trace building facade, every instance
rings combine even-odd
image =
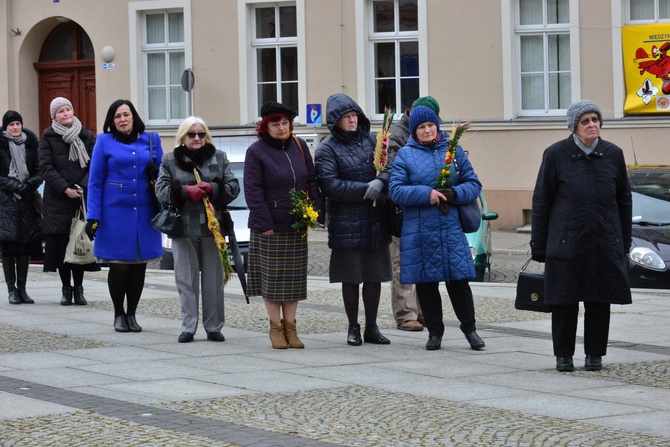
[[[474,120],[473,129],[461,141],[483,183],[490,209],[501,214],[494,226],[511,230],[528,223],[532,191],[544,148],[568,136],[565,109],[577,99],[590,99],[600,106],[604,114],[603,137],[623,147],[628,163],[670,164],[670,155],[665,138],[670,120],[664,107],[670,88],[670,70],[663,72],[666,39],[670,42],[670,0],[298,0],[275,2],[255,0],[0,0],[0,59],[7,62],[0,67],[0,108],[20,110],[27,127],[39,133],[50,124],[48,105],[54,96],[68,96],[85,126],[99,132],[108,107],[117,98],[131,99],[150,129],[159,132],[169,148],[180,121],[190,113],[205,118],[216,135],[252,134],[261,104],[269,99],[283,102],[297,109],[296,134],[311,134],[313,142],[326,135],[325,102],[330,93],[343,92],[355,99],[378,128],[386,105],[405,111],[418,96],[431,95],[441,103],[440,115],[448,129],[454,120]],[[646,26],[652,29],[639,44],[626,42],[624,30],[639,30]],[[633,107],[637,95],[647,109]]]

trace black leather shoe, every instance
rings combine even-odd
[[[126,318],[128,326],[129,331],[132,332],[140,332],[142,331],[142,327],[137,323],[136,318],[134,315],[128,315]]]
[[[83,294],[84,291],[83,286],[75,286],[73,289],[73,294],[74,304],[77,305],[87,305],[87,302]],[[136,331],[134,332],[138,332],[140,331]]]
[[[484,341],[480,338],[476,332],[477,331],[471,331],[473,332],[466,333],[465,336],[470,345],[472,350],[479,350],[484,349],[485,345]]]
[[[129,332],[129,328],[127,320],[125,315],[119,315],[114,318],[114,328],[116,332]]]
[[[207,332],[207,338],[212,341],[221,342],[225,341],[225,339],[224,335],[220,332]]]
[[[62,289],[62,295],[61,299],[60,304],[64,306],[68,306],[72,304],[73,296],[73,290],[71,286],[63,286]]]
[[[556,357],[556,370],[560,372],[573,372],[574,370],[573,358],[571,357]]]
[[[34,300],[28,296],[27,292],[24,290],[18,289],[18,293],[21,303],[28,304],[34,304]]]
[[[189,332],[182,332],[178,338],[178,342],[181,343],[187,343],[192,342],[194,338],[194,334]]]
[[[602,357],[600,356],[586,355],[585,360],[585,370],[588,371],[598,371],[602,370]]]
[[[355,346],[359,346],[362,344],[362,340],[360,330],[360,324],[350,325],[348,330],[347,343],[349,345]]]
[[[14,290],[9,292],[9,303],[12,304],[20,304],[22,303],[17,290]]]
[[[380,333],[378,326],[375,324],[367,324],[364,331],[363,338],[364,342],[367,343],[378,344],[382,344],[386,345],[391,343],[389,339],[388,339]]]
[[[441,348],[441,344],[442,336],[434,335],[430,335],[429,338],[428,342],[426,344],[426,350],[440,350]]]

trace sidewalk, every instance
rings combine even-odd
[[[112,326],[113,311],[107,292],[106,271],[85,274],[85,288],[89,306],[59,306],[60,284],[57,274],[46,274],[31,265],[28,289],[36,305],[9,305],[3,292],[0,314],[0,446],[84,445],[89,446],[474,446],[670,446],[670,291],[634,291],[634,305],[613,307],[609,349],[601,372],[584,372],[582,340],[578,339],[575,373],[557,373],[553,368],[549,315],[518,311],[513,308],[514,284],[473,283],[478,315],[478,331],[488,346],[481,352],[472,351],[458,328],[450,305],[445,301],[446,330],[442,351],[425,351],[426,334],[397,331],[391,315],[389,286],[383,285],[379,324],[392,345],[346,346],[346,324],[339,286],[322,277],[309,277],[309,297],[298,309],[298,328],[306,349],[272,350],[269,343],[266,313],[259,297],[246,304],[236,279],[226,287],[226,342],[208,342],[201,328],[192,344],[179,344],[180,314],[172,271],[150,271],[137,316],[143,333],[114,333]],[[494,241],[499,249],[522,250],[530,236],[495,232]]]

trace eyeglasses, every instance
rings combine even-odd
[[[600,119],[596,116],[597,117],[586,117],[580,120],[579,123],[584,126],[588,125],[590,122],[595,123],[600,123]]]
[[[358,118],[358,113],[356,112],[350,112],[342,116],[342,119],[349,120],[354,118]]]
[[[198,137],[201,139],[205,139],[206,135],[206,132],[192,132],[190,131],[185,134],[189,137],[187,138],[193,139],[197,136]]]
[[[290,126],[290,122],[287,120],[283,120],[285,121],[278,122],[274,122],[269,124],[269,128],[270,127],[274,129],[277,129],[282,126],[284,127],[288,127]]]

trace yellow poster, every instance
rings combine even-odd
[[[670,114],[670,23],[639,25],[622,27],[623,59],[627,95],[624,107],[624,114]]]

